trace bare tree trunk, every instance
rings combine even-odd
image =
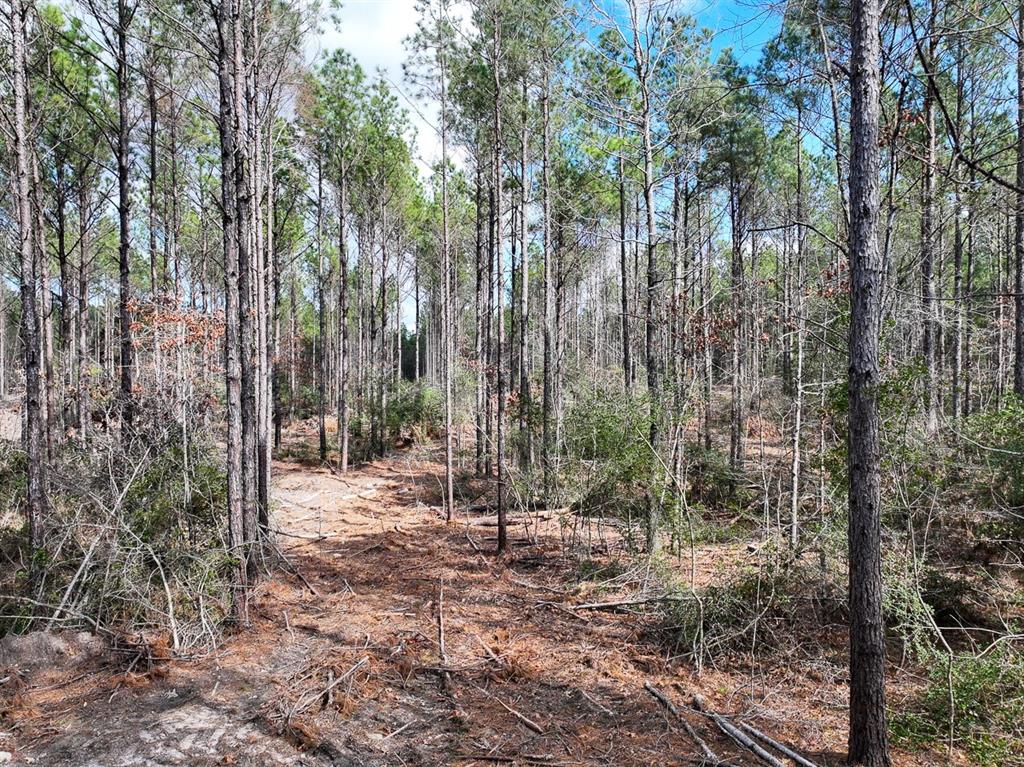
[[[740,185],[732,170],[730,182],[730,213],[732,236],[731,271],[732,335],[730,447],[730,466],[734,474],[741,469],[743,457],[744,419],[745,415],[743,375],[745,352],[743,343],[744,331],[744,288],[743,249],[744,207]]]
[[[522,123],[520,141],[520,168],[521,186],[520,209],[520,268],[518,360],[519,384],[519,428],[522,441],[523,464],[529,466],[533,461],[533,449],[532,432],[529,416],[531,405],[529,353],[528,348],[529,316],[529,287],[528,216],[527,206],[529,185],[527,156],[528,152],[528,94],[525,76],[522,85]]]
[[[794,415],[790,480],[790,547],[795,550],[799,542],[800,519],[801,435],[803,424],[803,401],[804,397],[803,374],[805,325],[803,298],[804,279],[803,175],[802,152],[802,110],[799,103],[797,107],[796,166],[796,273],[792,284],[793,309],[796,316],[795,369],[794,384]]]
[[[37,283],[34,267],[34,253],[35,249],[31,200],[31,139],[28,129],[28,99],[26,25],[30,7],[21,0],[10,0],[10,23],[12,43],[13,132],[14,176],[14,191],[19,241],[21,315],[21,338],[26,382],[25,409],[26,414],[25,443],[27,457],[26,468],[26,512],[30,545],[37,550],[44,546],[44,519],[47,509],[44,425],[41,409],[40,322],[36,301]]]
[[[233,0],[221,0],[216,12],[219,103],[218,125],[221,153],[221,198],[225,284],[225,350],[227,441],[228,543],[236,562],[233,568],[232,613],[234,620],[241,625],[248,625],[248,553],[243,515],[242,384],[239,315],[240,300],[236,187],[235,183],[236,141],[235,100],[232,80],[233,36],[233,20],[237,12]]]
[[[964,351],[963,356],[963,383],[962,414],[965,419],[972,411],[973,376],[972,351],[972,331],[974,324],[970,318],[973,310],[974,241],[975,217],[975,206],[973,194],[969,196],[968,210],[967,256],[963,303],[961,313],[965,318],[965,326],[963,336]],[[969,144],[972,148],[972,161],[975,143],[975,122],[974,103],[972,98],[970,110],[970,125]],[[970,190],[975,189],[976,173],[972,164],[969,176]],[[972,95],[974,90],[972,81]]]
[[[954,419],[959,418],[961,407],[961,396],[964,353],[963,340],[964,333],[963,288],[963,269],[964,235],[961,223],[961,214],[963,202],[961,189],[962,177],[957,167],[957,174],[954,180],[954,285],[953,294],[955,314],[953,350],[954,358],[952,369],[951,396],[951,414]],[[962,130],[962,119],[964,108],[964,83],[963,72],[964,60],[963,39],[962,35],[957,35],[956,86],[956,131],[959,136]]]
[[[554,295],[554,280],[551,220],[550,133],[550,63],[545,56],[543,89],[541,94],[542,108],[542,194],[543,254],[544,289],[543,306],[543,393],[542,416],[542,460],[544,476],[543,482],[545,502],[551,504],[556,488],[555,448],[553,427],[554,407],[554,383],[553,379],[555,318]]]
[[[131,276],[130,213],[131,197],[129,173],[130,169],[130,121],[128,111],[129,90],[130,86],[128,68],[128,36],[135,9],[130,9],[126,0],[117,0],[116,59],[116,84],[118,111],[118,134],[116,146],[116,158],[118,183],[119,263],[119,315],[120,357],[118,362],[120,375],[120,397],[122,428],[131,431],[135,415],[134,384],[134,354],[131,307],[132,303]]]
[[[926,368],[925,395],[926,429],[929,434],[934,434],[938,429],[938,412],[939,408],[937,356],[939,344],[939,326],[935,296],[934,260],[935,256],[935,186],[936,131],[933,80],[930,74],[926,79],[926,91],[923,109],[923,117],[925,128],[925,152],[922,165],[921,266],[923,322],[922,349]],[[937,2],[932,0],[928,28],[926,73],[931,73],[936,51],[935,26]]]
[[[495,145],[494,150],[495,247],[496,311],[497,316],[496,341],[496,367],[497,411],[496,415],[497,515],[498,520],[497,549],[499,554],[505,552],[508,548],[505,491],[505,442],[506,380],[503,367],[505,324],[504,315],[504,278],[502,244],[502,145],[501,104],[502,84],[500,74],[501,53],[500,40],[500,16],[496,13],[493,22],[492,49],[493,59],[492,64],[494,92],[493,112]]]
[[[700,310],[701,338],[703,365],[703,383],[702,402],[703,410],[701,422],[702,440],[705,450],[710,450],[712,445],[711,433],[712,419],[713,356],[711,328],[712,314],[710,306],[712,290],[712,252],[713,242],[710,232],[712,228],[709,220],[708,225],[708,234],[705,238],[701,224],[701,214],[700,197],[698,197],[698,237],[701,261],[699,266],[700,294]]]
[[[81,445],[86,444],[91,423],[91,413],[88,352],[89,315],[88,292],[89,254],[89,221],[91,214],[88,183],[81,175],[80,169],[78,181],[79,248],[77,318],[77,348],[75,381],[77,386],[77,424]]]
[[[54,370],[52,307],[52,299],[49,256],[45,235],[45,221],[42,196],[42,186],[37,154],[33,151],[31,155],[32,173],[30,192],[33,201],[32,210],[35,220],[35,233],[33,239],[37,269],[36,277],[39,285],[39,311],[43,382],[42,404],[43,408],[44,442],[47,459],[52,458],[54,451],[54,441],[57,431],[57,408],[55,400],[58,387]]]
[[[1014,258],[1015,262],[1014,285],[1014,305],[1015,309],[1014,330],[1014,391],[1018,397],[1024,397],[1024,2],[1017,7],[1016,54],[1017,97],[1017,147],[1016,170]]]
[[[621,153],[618,160],[619,206],[619,256],[620,278],[622,353],[622,360],[624,379],[624,388],[627,392],[631,391],[633,378],[629,325],[628,281],[627,274],[626,221],[626,199],[625,160]]]
[[[327,397],[326,387],[327,371],[326,359],[327,355],[326,328],[327,315],[326,304],[326,270],[323,237],[323,208],[322,147],[317,146],[316,232],[317,264],[318,339],[317,372],[318,412],[319,458],[323,464],[327,459],[326,405]]]
[[[451,523],[454,515],[453,453],[453,403],[452,380],[455,361],[455,347],[453,321],[453,300],[451,285],[451,252],[449,238],[448,140],[447,83],[446,41],[440,38],[438,46],[438,59],[440,84],[441,165],[442,215],[442,320],[441,339],[443,359],[442,368],[445,407],[445,467],[444,500],[446,520]],[[501,508],[501,489],[499,484],[499,511]],[[442,17],[445,13],[445,4],[442,0]],[[418,370],[418,357],[415,364]]]
[[[879,0],[856,0],[852,3],[850,75],[851,97],[850,156],[850,294],[848,466],[849,480],[850,725],[848,746],[850,763],[872,767],[886,767],[890,764],[885,706],[885,641],[882,608],[880,446],[878,401],[881,292],[885,269],[878,246],[880,77]]]
[[[260,536],[258,524],[257,429],[257,380],[255,319],[256,315],[255,299],[252,197],[249,161],[248,119],[249,111],[245,95],[248,69],[246,51],[248,47],[242,19],[240,2],[236,2],[232,15],[234,124],[236,138],[234,170],[238,262],[239,316],[239,333],[241,357],[242,497],[243,530],[250,579],[254,579],[256,563],[253,547]]]
[[[349,377],[348,282],[349,259],[347,243],[347,187],[346,168],[343,162],[339,179],[339,302],[338,310],[339,340],[339,356],[340,375],[338,399],[339,466],[342,473],[347,472],[349,460],[349,403],[348,399]]]
[[[147,94],[149,127],[148,136],[148,153],[149,169],[147,182],[148,212],[148,234],[149,246],[151,299],[154,303],[154,310],[157,310],[157,298],[162,288],[158,274],[158,256],[156,183],[158,171],[157,148],[157,101],[154,53],[151,47],[145,78]],[[155,376],[159,385],[163,383],[162,352],[159,334],[161,322],[155,320],[152,327],[153,339],[153,359]]]
[[[483,150],[482,143],[478,139],[477,146],[475,207],[476,211],[476,277],[475,310],[476,328],[475,339],[476,382],[475,424],[476,428],[475,451],[476,456],[475,466],[477,476],[483,476],[485,471],[484,457],[485,441],[485,427],[486,365],[484,339],[485,283],[484,277],[485,271],[483,257],[483,200],[481,163]]]

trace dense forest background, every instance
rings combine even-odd
[[[293,459],[344,473],[413,444],[438,446],[438,508],[450,520],[479,507],[495,514],[495,552],[510,557],[509,514],[563,513],[566,547],[587,562],[593,542],[580,526],[606,523],[631,556],[650,562],[662,596],[645,600],[662,646],[698,670],[730,663],[807,663],[853,644],[851,757],[865,764],[888,764],[887,736],[906,751],[1003,766],[1024,759],[1021,565],[1024,489],[1024,7],[983,1],[791,2],[750,15],[773,31],[757,55],[728,46],[741,32],[704,29],[694,8],[664,1],[422,0],[400,85],[339,49],[310,56],[320,30],[361,12],[359,4],[325,8],[292,0],[88,0],[69,4],[11,0],[4,7],[0,137],[0,507],[0,634],[70,623],[102,633],[165,633],[175,653],[190,654],[248,626],[254,586],[289,561],[275,538],[274,461]],[[698,583],[710,546],[738,553],[711,583]],[[902,704],[885,716],[882,675],[885,650]],[[285,439],[301,425],[311,439]]]

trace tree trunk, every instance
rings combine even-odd
[[[551,504],[556,488],[555,446],[552,420],[554,413],[553,369],[554,361],[553,337],[556,319],[554,315],[554,278],[551,222],[550,133],[550,89],[549,70],[550,64],[545,57],[543,90],[541,95],[542,111],[542,204],[544,293],[543,300],[543,392],[542,415],[542,453],[544,496],[546,503]]]
[[[502,243],[502,162],[501,90],[502,84],[500,73],[500,18],[496,13],[493,22],[493,59],[492,63],[494,92],[493,110],[494,128],[494,188],[495,264],[497,325],[496,330],[496,368],[497,410],[496,414],[497,512],[498,523],[497,550],[499,554],[505,552],[508,546],[505,498],[505,442],[506,380],[503,368],[505,321],[504,316],[504,277]]]
[[[1017,87],[1017,139],[1014,253],[1015,257],[1014,298],[1015,315],[1014,324],[1014,391],[1018,397],[1024,397],[1024,3],[1020,3],[1017,9],[1016,67]]]
[[[237,624],[248,625],[248,553],[243,516],[242,462],[242,385],[239,317],[240,291],[235,171],[237,134],[234,113],[235,103],[232,76],[234,0],[221,0],[216,15],[218,51],[217,64],[219,92],[218,128],[221,153],[221,200],[225,285],[225,351],[227,447],[228,545],[235,558],[233,569],[232,616]]]
[[[626,213],[626,197],[625,164],[624,157],[620,154],[618,161],[619,204],[619,256],[620,278],[622,353],[622,360],[625,391],[630,392],[632,385],[633,377],[631,356],[627,267],[626,227],[627,218]]]
[[[339,302],[338,310],[339,342],[339,366],[338,417],[339,467],[342,474],[347,472],[349,460],[349,418],[348,383],[349,371],[348,285],[347,210],[347,188],[346,167],[343,161],[339,179]]]
[[[926,77],[926,92],[923,109],[923,118],[925,129],[925,150],[922,165],[921,265],[922,308],[924,315],[922,342],[922,349],[926,370],[925,392],[926,430],[930,435],[938,431],[938,411],[939,407],[937,358],[939,343],[939,326],[935,296],[934,260],[935,256],[935,174],[936,140],[935,109],[932,77]],[[928,60],[924,71],[931,73],[935,55],[935,34],[936,2],[932,0],[926,47]]]
[[[455,347],[453,328],[453,299],[451,288],[451,254],[449,236],[448,145],[447,82],[446,41],[440,39],[438,45],[438,62],[440,77],[441,170],[442,212],[442,324],[441,335],[445,422],[445,466],[444,503],[446,519],[450,523],[454,516],[453,442],[453,401],[452,382],[455,359]],[[499,484],[499,511],[501,510]],[[419,362],[415,362],[417,369]]]
[[[118,110],[118,136],[116,148],[116,158],[118,185],[119,259],[119,317],[120,355],[118,364],[120,376],[120,400],[122,428],[130,433],[135,415],[134,386],[134,355],[132,319],[130,220],[131,195],[129,174],[130,170],[130,122],[128,107],[130,86],[128,68],[128,34],[134,10],[130,10],[126,0],[118,0],[117,6],[116,55],[116,86]]]
[[[528,213],[527,206],[529,185],[527,156],[528,152],[528,94],[525,76],[522,85],[522,124],[520,140],[520,168],[521,186],[520,209],[520,254],[518,361],[519,383],[519,427],[522,444],[522,459],[524,467],[533,463],[533,448],[532,433],[529,415],[531,408],[531,394],[530,390],[528,341],[529,323],[529,290]]]
[[[850,723],[848,748],[850,762],[868,767],[888,767],[889,760],[885,702],[885,643],[882,607],[881,540],[880,443],[877,391],[879,384],[879,343],[881,312],[881,291],[885,268],[878,248],[880,75],[879,0],[856,0],[852,3],[850,75],[851,96],[850,157],[850,295],[848,465],[849,483]]]
[[[12,41],[13,137],[15,203],[19,245],[22,349],[26,383],[25,403],[26,491],[26,513],[30,544],[36,550],[44,546],[44,517],[47,509],[44,425],[41,409],[40,322],[36,301],[37,283],[34,267],[35,248],[31,202],[31,174],[30,165],[31,139],[28,128],[28,85],[27,76],[26,25],[29,8],[20,0],[10,0],[10,24]]]

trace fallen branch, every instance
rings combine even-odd
[[[752,740],[738,728],[722,716],[707,708],[706,702],[699,696],[694,696],[693,700],[694,708],[712,720],[719,728],[725,734],[741,746],[750,751],[771,767],[786,767],[783,763]]]
[[[580,762],[559,762],[553,761],[553,757],[541,755],[525,755],[509,756],[490,754],[459,754],[454,757],[459,760],[486,761],[497,763],[522,763],[544,765],[551,767],[573,767]]]
[[[686,732],[699,747],[705,759],[715,765],[721,764],[723,762],[708,745],[696,732],[692,725],[686,720],[676,706],[659,690],[648,681],[644,685],[645,689],[661,703],[676,719],[683,727]]]
[[[484,650],[488,657],[500,666],[506,665],[503,659],[494,652],[479,636],[474,634],[474,637]]]
[[[551,601],[537,601],[534,606],[541,607],[550,607],[565,613],[577,619],[590,623],[589,619],[585,616],[578,614],[573,608],[557,602]]]
[[[521,713],[506,704],[498,698],[486,690],[474,684],[473,686],[486,696],[496,702],[515,717],[529,729],[540,735],[545,733],[544,729],[538,724]]]
[[[536,733],[540,735],[544,735],[544,730],[541,726],[518,711],[509,706],[495,696],[493,699],[514,716],[528,728]]]
[[[638,606],[652,603],[670,601],[686,601],[689,597],[680,597],[664,595],[660,596],[636,599],[632,599],[613,601],[588,603],[570,606],[574,610],[615,610],[622,607],[634,606]]]
[[[815,763],[802,756],[784,744],[773,739],[754,727],[746,723],[741,722],[737,725],[748,733],[803,767],[818,767]]]
[[[442,668],[447,667],[448,661],[446,651],[446,647],[444,623],[444,590],[442,585],[439,588],[437,604],[437,633],[440,659]],[[442,671],[440,677],[442,690],[447,687],[449,679],[447,671]]]
[[[382,741],[385,741],[397,735],[405,730],[411,726],[415,721],[410,721],[390,733],[382,738]]]
[[[345,672],[345,673],[334,679],[329,681],[325,688],[318,692],[302,696],[289,712],[286,717],[286,722],[303,712],[318,699],[329,698],[333,689],[343,682],[350,678],[356,671],[369,662],[369,656],[364,656]]]

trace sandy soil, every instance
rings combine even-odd
[[[499,560],[492,555],[495,530],[486,514],[469,515],[449,525],[440,518],[437,455],[415,447],[343,475],[297,463],[275,464],[276,527],[282,548],[301,577],[281,571],[255,589],[252,628],[235,634],[209,656],[160,664],[150,675],[127,675],[89,658],[77,663],[71,658],[29,673],[0,725],[0,749],[11,751],[14,764],[89,767],[204,765],[676,765],[701,763],[701,752],[678,721],[643,687],[647,681],[665,693],[715,752],[736,766],[758,763],[687,705],[698,692],[718,711],[735,715],[794,745],[820,765],[839,764],[844,740],[846,691],[841,662],[796,662],[791,671],[766,674],[705,670],[700,676],[652,642],[642,615],[628,606],[616,611],[573,608],[587,602],[628,598],[642,572],[598,586],[580,577],[579,562],[564,547],[565,530],[556,516],[535,526],[516,523],[512,556]],[[901,754],[897,764],[927,763]]]

